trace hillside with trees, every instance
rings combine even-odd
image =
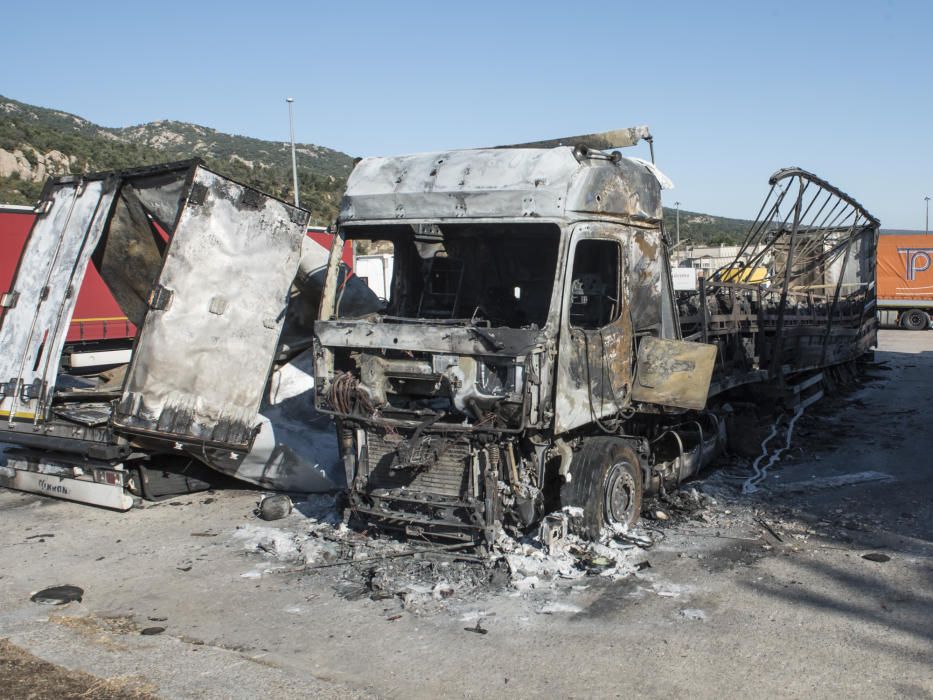
[[[291,200],[292,186],[290,144],[228,134],[198,125],[174,121],[161,121],[124,128],[102,127],[75,115],[22,103],[0,96],[0,203],[30,204],[36,201],[47,178],[53,175],[74,174],[149,165],[198,156],[219,173],[286,200]],[[314,222],[326,223],[333,221],[353,159],[344,153],[313,144],[296,144],[301,204],[312,212]]]

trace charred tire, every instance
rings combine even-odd
[[[930,324],[930,317],[925,311],[918,309],[911,309],[902,314],[901,321],[901,325],[904,329],[911,330],[925,330],[929,328]]]
[[[578,535],[596,540],[604,526],[616,524],[626,526],[634,525],[640,515],[643,489],[642,474],[638,457],[634,450],[621,440],[606,437],[585,440],[582,448],[574,457],[570,468],[571,482],[561,485],[561,505],[583,508],[583,518],[571,518],[571,529]]]

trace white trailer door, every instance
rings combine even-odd
[[[46,418],[55,384],[64,343],[87,265],[105,227],[118,184],[112,179],[61,178],[49,185],[20,260],[12,288],[3,298],[4,311],[0,329],[0,415],[12,423],[15,419],[40,421]]]
[[[113,421],[114,426],[132,432],[180,442],[241,450],[248,449],[256,430],[259,405],[276,350],[292,283],[296,274],[309,214],[199,167],[195,170],[187,201],[166,252],[161,273],[153,291]]]

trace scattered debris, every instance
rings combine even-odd
[[[233,536],[243,542],[244,550],[265,554],[279,560],[292,561],[296,560],[300,557],[301,551],[294,535],[281,530],[269,527],[246,524],[238,527]]]
[[[33,594],[30,599],[33,602],[45,605],[64,605],[73,602],[82,602],[84,590],[79,587],[71,585],[61,585],[47,588]]]
[[[568,525],[566,513],[553,513],[543,517],[539,531],[539,538],[547,550],[549,554],[555,554],[565,543],[566,538],[568,534]]]
[[[880,563],[884,563],[890,561],[891,557],[885,554],[873,552],[862,555],[862,558],[869,561]]]
[[[783,538],[776,532],[774,528],[763,519],[761,518],[756,518],[755,521],[759,524],[766,530],[779,542],[784,542]]]
[[[480,621],[486,618],[495,616],[494,612],[483,610],[474,610],[464,613],[460,618],[460,622]]]
[[[539,607],[536,611],[540,614],[551,614],[568,613],[572,614],[581,612],[582,608],[579,606],[574,604],[558,601],[550,601]]]
[[[680,611],[681,616],[689,620],[700,621],[707,621],[707,614],[702,609],[685,608]]]
[[[559,538],[550,537],[547,543],[540,539],[528,537],[517,540],[503,535],[497,542],[496,551],[504,557],[511,573],[513,587],[521,591],[542,587],[557,579],[578,579],[590,574],[615,579],[631,575],[642,568],[645,557],[643,548],[634,542],[652,542],[646,534],[617,527],[604,529],[598,542],[589,541],[572,534],[565,535]],[[552,535],[557,528],[555,524],[563,514],[552,514],[546,518],[541,532]]]
[[[571,583],[592,576],[611,582],[650,568],[644,549],[655,541],[646,531],[618,527],[604,529],[598,542],[591,542],[570,533],[568,522],[575,513],[560,511],[547,515],[537,533],[517,539],[503,533],[488,552],[475,552],[474,542],[413,546],[411,541],[376,536],[346,527],[334,497],[317,496],[294,504],[294,513],[305,517],[289,519],[287,525],[275,527],[250,523],[238,526],[230,535],[243,549],[294,566],[260,567],[240,575],[245,578],[259,578],[267,574],[292,574],[324,576],[338,596],[350,600],[367,599],[394,603],[398,608],[385,608],[386,620],[401,611],[424,616],[488,593],[510,588],[518,595],[528,598],[536,610],[545,614],[577,611],[540,598],[550,591],[568,590]]]
[[[258,507],[258,513],[260,518],[267,521],[272,521],[281,519],[289,515],[292,511],[293,505],[291,500],[287,495],[279,494],[275,494],[263,498]]]

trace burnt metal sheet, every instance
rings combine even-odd
[[[258,410],[285,315],[291,285],[297,271],[309,214],[199,167],[195,170],[187,202],[179,217],[157,283],[149,299],[149,309],[140,332],[121,398],[114,413],[114,427],[184,442],[195,442],[241,450],[249,447],[256,430]]]
[[[269,489],[306,493],[332,492],[346,487],[344,467],[338,456],[337,436],[332,423],[316,411],[314,401],[313,357],[310,349],[273,371],[264,393],[258,418],[261,428],[247,455],[239,455],[221,450],[204,450],[193,446],[188,452],[213,468],[236,478]]]
[[[417,325],[374,325],[371,321],[349,320],[316,322],[315,332],[321,344],[327,347],[364,348],[383,347],[401,350],[464,354],[480,356],[501,353],[521,355],[541,349],[545,334],[542,330],[502,328],[486,330],[480,335],[470,328]],[[490,340],[496,341],[495,349],[490,347]]]
[[[500,146],[497,148],[551,148],[559,146],[584,146],[595,149],[605,150],[635,146],[643,139],[650,142],[652,138],[648,126],[637,126],[603,132],[552,139],[511,145]]]
[[[650,165],[636,159],[612,158],[598,152],[578,158],[571,147],[559,147],[548,149],[522,148],[440,152],[390,158],[380,157],[363,159],[350,174],[338,222],[410,220],[437,220],[468,218],[565,217],[575,212],[598,214],[633,223],[655,226],[661,219],[661,182]]]
[[[677,340],[662,339],[648,336],[642,339],[638,349],[636,377],[633,389],[633,400],[642,402],[687,409],[701,410],[705,407],[717,353],[716,345]]]
[[[47,188],[18,266],[11,295],[16,303],[5,311],[0,329],[0,417],[39,420],[44,418],[54,389],[61,354],[87,264],[106,224],[116,190],[115,181],[108,179],[89,180],[70,177],[53,181]]]

